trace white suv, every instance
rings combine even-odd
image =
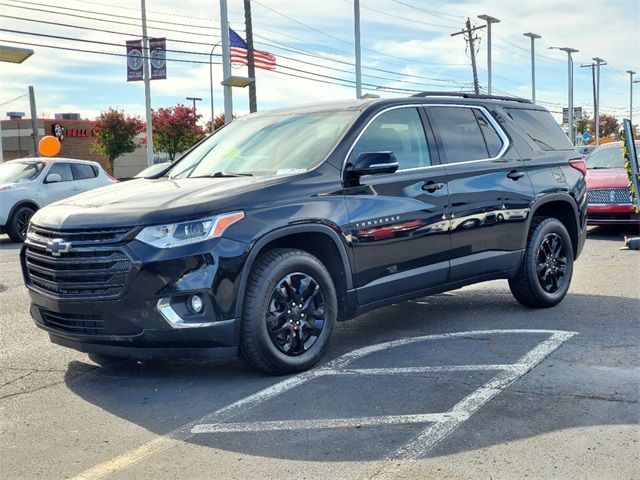
[[[59,158],[26,158],[0,163],[0,233],[7,233],[14,242],[24,241],[29,221],[35,211],[53,202],[99,187],[114,183],[116,180],[109,176],[97,162]]]

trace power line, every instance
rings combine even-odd
[[[408,7],[421,12],[425,13],[453,22],[453,20],[448,20],[447,17],[455,18],[459,20],[460,19],[464,20],[465,17],[461,15],[456,15],[436,12],[432,10],[425,9],[420,7],[417,7],[408,3],[398,0],[391,0],[394,2]]]
[[[432,27],[435,27],[443,29],[450,29],[451,25],[438,24],[427,22],[421,20],[405,17],[400,16],[389,12],[380,10],[367,6],[361,6],[361,8],[395,18],[408,22],[416,23]],[[343,0],[348,3],[353,3],[348,0]]]

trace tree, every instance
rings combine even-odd
[[[600,120],[600,136],[602,137],[617,136],[620,128],[620,125],[618,121],[614,116],[604,114],[599,116]],[[595,131],[595,121],[593,118],[589,123],[589,128],[592,133],[596,132]]]
[[[591,121],[591,119],[588,113],[584,112],[581,118],[576,121],[576,129],[579,134],[584,134],[585,132],[590,133],[589,130],[589,125]]]
[[[180,104],[173,107],[163,108],[152,112],[153,138],[155,150],[168,153],[170,160],[173,161],[176,154],[184,151],[188,149],[203,138],[205,134],[204,129],[196,123],[200,115],[196,115],[193,109]]]
[[[126,116],[124,112],[111,107],[106,112],[102,112],[98,118],[93,130],[95,137],[95,141],[92,147],[93,152],[107,156],[112,174],[114,173],[114,163],[116,159],[126,153],[131,153],[136,149],[135,136],[144,131],[145,127],[144,123],[137,117],[131,116]]]
[[[224,112],[220,112],[214,119],[214,124],[215,130],[216,130],[222,127],[225,123],[225,117]],[[211,125],[211,121],[209,120],[206,124],[206,128],[207,132],[212,133]],[[235,115],[233,115],[233,119],[235,119],[238,117]]]

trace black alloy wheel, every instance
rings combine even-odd
[[[302,272],[296,272],[287,275],[278,282],[272,292],[266,317],[267,330],[273,344],[278,350],[289,356],[298,356],[310,349],[315,343],[322,332],[325,322],[324,300],[320,286],[316,280],[310,275]]]
[[[12,216],[7,229],[7,232],[12,241],[17,242],[23,242],[26,238],[29,223],[35,212],[32,208],[26,206],[22,206],[15,211]]]
[[[534,308],[547,308],[556,305],[563,300],[569,289],[573,271],[574,254],[572,240],[564,224],[558,219],[551,217],[535,217],[532,221],[530,226],[527,244],[524,253],[522,263],[516,274],[509,281],[509,287],[515,299],[523,305]]]
[[[555,293],[563,286],[562,284],[566,279],[565,275],[567,267],[567,255],[562,238],[556,233],[549,233],[544,238],[537,251],[537,274],[540,285],[547,293]]]
[[[264,373],[279,375],[298,372],[311,368],[319,361],[325,353],[338,316],[338,299],[333,279],[326,267],[317,257],[306,251],[290,248],[274,248],[260,255],[252,267],[245,293],[240,330],[239,355]]]

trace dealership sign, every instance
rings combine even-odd
[[[166,38],[149,38],[150,80],[161,79],[166,79]],[[142,40],[130,40],[126,42],[127,60],[127,81],[139,81],[143,80],[144,57]]]

